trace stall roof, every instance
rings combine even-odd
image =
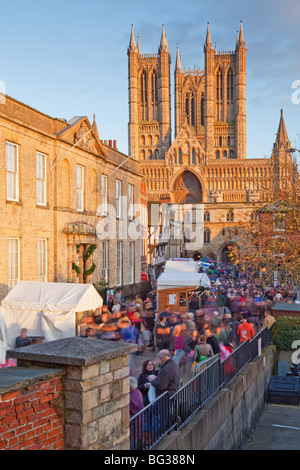
[[[71,310],[75,309],[76,312],[91,310],[102,306],[103,302],[101,297],[92,284],[59,283],[51,282],[19,281],[16,285],[1,302],[1,307],[8,309],[37,310],[37,309],[54,311],[59,310]]]
[[[210,287],[210,281],[208,276],[204,273],[197,273],[199,262],[191,261],[184,262],[180,261],[172,261],[168,260],[166,263],[164,272],[158,277],[157,282],[157,289],[160,290],[170,287],[177,288],[175,287],[196,286]]]
[[[273,310],[290,311],[300,312],[300,304],[292,303],[292,304],[281,302],[282,303],[277,303],[273,306]]]
[[[101,297],[92,284],[58,283],[26,281],[19,281],[15,287],[11,290],[1,303],[0,314],[0,359],[2,363],[5,350],[15,348],[15,339],[20,333],[20,329],[24,327],[27,328],[29,336],[43,337],[46,341],[50,341],[76,335],[76,312],[81,312],[95,309],[102,306],[103,302]]]

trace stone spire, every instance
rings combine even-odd
[[[132,26],[131,29],[130,44],[129,42],[128,52],[137,52],[137,49],[134,36],[133,25],[130,26]]]
[[[237,30],[236,45],[236,50],[239,46],[239,31]]]
[[[168,52],[169,50],[167,40],[165,33],[164,25],[162,25],[162,33],[161,40],[159,48],[159,51],[164,51]]]
[[[290,146],[290,144],[286,128],[283,116],[283,109],[281,109],[281,113],[279,125],[278,130],[276,135],[276,139],[275,146],[276,147],[279,149],[283,146],[285,148],[289,148]]]
[[[140,56],[141,52],[139,38],[138,36],[137,39],[137,52]]]
[[[95,115],[94,113],[93,118],[93,122],[92,127],[95,137],[100,140],[98,131]]]
[[[176,72],[180,72],[181,74],[182,70],[181,61],[179,53],[179,49],[177,46],[177,52],[176,59],[175,70]]]
[[[211,39],[210,29],[209,22],[207,24],[207,32],[205,44],[205,48],[208,49],[213,49],[213,45]]]
[[[240,26],[239,41],[239,47],[246,47],[245,38],[244,40],[243,24],[242,19],[241,22]]]

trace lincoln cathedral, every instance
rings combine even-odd
[[[285,125],[282,110],[280,111],[278,131],[271,155],[267,158],[247,158],[246,149],[247,126],[246,119],[246,60],[247,50],[242,21],[232,51],[218,51],[213,42],[209,22],[204,43],[204,68],[184,69],[178,47],[174,69],[174,135],[172,139],[171,116],[171,58],[165,30],[163,25],[158,52],[142,54],[139,37],[135,40],[133,26],[127,51],[128,57],[129,120],[128,128],[129,154],[139,161],[147,191],[148,202],[168,202],[174,204],[203,204],[203,244],[191,253],[183,245],[181,255],[197,259],[205,255],[219,261],[225,261],[230,245],[238,243],[238,230],[234,229],[238,221],[247,223],[256,203],[270,201],[276,189],[288,179],[292,162],[291,147]]]

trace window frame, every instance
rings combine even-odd
[[[105,282],[108,282],[108,265],[109,267],[108,260],[108,253],[109,255],[108,248],[108,241],[106,240],[102,240],[102,254],[101,269],[102,277]]]
[[[108,180],[107,175],[103,174],[101,174],[101,214],[102,216],[106,216],[108,212]],[[105,187],[105,192],[103,191],[104,189]]]
[[[84,212],[84,166],[77,164],[76,167],[76,210],[79,212]],[[78,186],[78,170],[81,169],[81,186]],[[80,208],[79,205],[78,203],[80,199]]]
[[[20,279],[20,238],[14,237],[10,237],[8,238],[7,239],[7,280],[8,290],[10,291],[17,283]],[[17,254],[17,266],[13,265],[14,264],[9,264],[9,262],[11,258],[9,247],[10,241],[17,241],[17,250],[14,254],[14,258],[15,258],[15,254]],[[13,274],[17,274],[17,277],[9,277],[10,272],[12,265],[14,270],[18,272],[16,273]]]
[[[19,202],[19,146],[13,142],[9,141],[6,141],[6,197],[8,201]],[[9,167],[8,163],[10,162],[9,158],[8,151],[9,146],[12,146],[15,150],[14,160],[14,164],[16,168],[14,170],[10,170]],[[8,184],[8,176],[10,175],[14,175],[14,186],[15,197],[13,197],[9,196],[9,189],[13,186]]]
[[[134,218],[133,214],[134,196],[134,187],[133,185],[129,183],[128,188],[128,217],[131,222]]]
[[[36,151],[36,180],[37,200],[37,205],[44,206],[48,205],[47,204],[47,170],[46,165],[47,163],[46,158],[46,154],[42,153],[43,152]],[[44,163],[43,167],[44,173],[43,178],[39,178],[38,175],[38,156],[40,156],[44,158]],[[39,201],[39,197],[38,182],[41,181],[42,183],[44,200],[41,202]]]
[[[121,241],[117,241],[116,253],[117,271],[117,286],[122,286],[123,280],[122,260],[122,243]]]
[[[129,241],[129,284],[134,284],[135,280],[135,245],[134,241]]]
[[[116,179],[116,218],[121,220],[122,216],[121,198],[122,196],[122,184],[121,180]]]
[[[43,238],[38,238],[37,241],[37,265],[38,269],[37,276],[39,282],[47,282],[48,266],[47,245],[48,247],[47,239]],[[39,248],[40,242],[44,242],[43,258],[45,258],[41,260],[40,257],[41,250]],[[39,270],[41,265],[42,264],[45,269],[42,270],[42,274],[41,275]]]

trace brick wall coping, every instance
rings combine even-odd
[[[0,395],[6,394],[8,392],[12,392],[36,383],[40,381],[47,381],[57,376],[61,376],[64,372],[64,369],[39,368],[17,367],[8,367],[6,368],[0,369]]]
[[[42,343],[16,349],[10,350],[6,353],[8,357],[14,358],[22,360],[23,365],[25,360],[31,363],[36,362],[45,364],[77,366],[84,367],[108,360],[123,356],[132,352],[138,351],[137,345],[119,342],[101,340],[78,337],[71,337]]]

